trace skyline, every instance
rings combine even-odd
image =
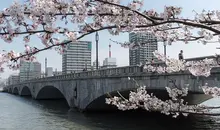
[[[220,4],[220,1],[212,0],[213,2],[202,0],[197,0],[191,1],[187,0],[183,1],[174,1],[170,0],[162,1],[156,0],[149,2],[145,2],[144,7],[145,9],[149,9],[153,8],[158,11],[162,11],[165,5],[174,5],[183,7],[183,16],[192,17],[193,12],[191,11],[194,10],[200,12],[204,9],[211,10],[218,9],[218,4]],[[213,55],[216,53],[220,54],[220,51],[215,48],[220,46],[220,43],[212,43],[204,46],[200,43],[193,42],[188,44],[189,45],[184,45],[184,43],[177,42],[171,46],[167,46],[167,56],[174,58],[176,58],[180,50],[184,50],[184,58],[197,57],[202,56]],[[112,39],[116,41],[123,42],[128,41],[128,33],[121,34],[118,36],[112,36],[106,31],[100,31],[99,34],[99,62],[101,63],[108,55],[108,51],[109,39]],[[37,61],[42,64],[42,70],[44,70],[44,59],[47,58],[48,60],[48,67],[57,68],[58,71],[62,70],[62,56],[53,50],[47,50],[36,55],[37,57]],[[112,57],[116,57],[118,66],[125,66],[129,65],[129,49],[125,49],[116,44],[111,42],[112,50]],[[0,40],[1,43],[0,48],[8,51],[10,50],[23,51],[24,47],[23,43],[23,38],[24,37],[20,36],[10,44],[6,43],[2,40]],[[80,39],[87,41],[92,41],[92,62],[95,61],[95,33]],[[5,67],[5,72],[1,74],[1,78],[7,78],[11,74],[17,72],[8,69],[10,68]],[[37,45],[43,47],[38,38],[32,37],[29,45]],[[13,0],[8,0],[3,2],[0,6],[1,10],[11,5]],[[163,53],[163,43],[158,43],[158,51]],[[74,25],[70,25],[67,27],[71,27]],[[196,7],[193,5],[197,5]]]

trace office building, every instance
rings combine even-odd
[[[41,76],[41,78],[52,76],[56,76],[64,74],[61,72],[63,71],[53,71],[51,76],[51,69],[49,69],[49,76],[46,76],[44,71],[43,73],[42,71]],[[47,72],[48,72],[48,71],[47,70]]]
[[[46,77],[54,76],[53,75],[53,68],[51,67],[47,67],[46,70],[46,75],[47,73]]]
[[[91,70],[91,53],[92,43],[89,41],[76,41],[78,42],[74,42],[67,45],[63,55],[62,56],[62,70],[63,74],[73,73],[76,72],[80,72],[84,70]]]
[[[36,78],[40,78],[41,76],[41,64],[38,62],[26,62],[28,61],[21,60],[20,65],[20,70],[19,74],[20,78],[20,82],[27,80],[33,79]]]
[[[18,84],[20,81],[19,75],[10,75],[8,79],[8,85]]]
[[[152,59],[156,60],[154,56],[153,57],[153,52],[158,49],[157,40],[157,38],[152,34],[147,32],[145,33],[135,33],[133,32],[129,34],[129,42],[131,43],[135,43],[136,45],[140,44],[144,44],[146,46],[135,48],[137,49],[129,49],[129,65],[140,65],[141,63],[145,63],[147,59],[147,61],[151,61]]]
[[[116,58],[107,57],[109,58],[105,58],[105,60],[103,62],[103,66],[101,67],[102,69],[109,68],[113,68],[117,67],[116,60]]]
[[[62,75],[62,71],[57,71],[57,70],[56,68],[54,72],[53,70],[53,76],[55,76]]]
[[[91,69],[94,70],[96,70],[96,59],[93,63],[93,65]],[[100,62],[98,62],[98,69],[100,69]]]
[[[54,71],[53,73],[53,77],[54,76],[62,75],[62,71]]]
[[[47,77],[46,76],[45,72],[41,72],[41,78]]]

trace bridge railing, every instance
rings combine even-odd
[[[141,71],[141,67],[139,66],[128,66],[124,67],[110,68],[109,68],[97,70],[91,71],[87,71],[75,73],[73,73],[62,75],[53,76],[49,77],[41,78],[37,78],[29,80],[22,82],[23,83],[38,82],[42,81],[55,80],[60,80],[69,79],[78,78],[95,77],[99,77],[115,75],[119,75],[133,73],[140,73]]]
[[[114,76],[126,74],[133,74],[143,72],[143,68],[139,66],[125,66],[127,67],[123,67],[109,68],[103,69],[91,71],[86,71],[82,72],[74,73],[67,74],[54,76],[42,78],[33,79],[26,81],[25,81],[19,84],[25,83],[46,81],[51,80],[63,80],[67,79],[82,78],[93,77],[97,77]],[[201,60],[207,58],[211,59],[212,58],[217,58],[214,56],[210,56],[206,57],[202,57],[196,58],[186,59],[186,61],[194,61]],[[157,66],[165,66],[165,63],[163,62],[158,62],[156,63],[150,63],[150,65]]]

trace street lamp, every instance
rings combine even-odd
[[[30,72],[30,60],[28,63],[28,74],[27,72],[28,76],[27,74],[27,80],[29,80]]]
[[[164,44],[164,55],[166,58],[166,43],[165,40],[163,46]]]
[[[98,70],[98,46],[99,36],[97,31],[95,36],[96,44],[96,70]]]
[[[219,64],[220,66],[220,56],[218,54],[216,57],[217,64]],[[220,49],[218,46],[216,49]]]

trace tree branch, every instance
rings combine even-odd
[[[140,12],[136,10],[134,10],[130,8],[129,7],[114,3],[106,1],[100,0],[94,0],[105,4],[113,5],[124,9],[129,10],[145,18],[153,23],[156,23],[156,21],[148,16],[143,14],[143,13]]]
[[[63,42],[59,44],[54,44],[45,48],[39,49],[33,52],[25,54],[20,55],[19,57],[11,58],[11,61],[17,61],[17,60],[26,56],[31,56],[40,52],[43,51],[50,49],[56,46],[59,46],[66,45],[72,42],[73,41],[68,40],[70,41]],[[81,39],[82,38],[87,35],[88,35],[97,31],[100,31],[98,30],[94,30],[89,32],[85,34],[84,34],[77,38],[77,40]]]

